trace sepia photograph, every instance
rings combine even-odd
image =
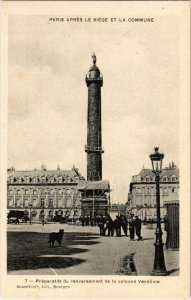
[[[105,9],[103,14],[99,14],[95,4],[89,5],[87,12],[67,9],[51,13],[19,13],[10,14],[7,19],[7,120],[6,207],[6,270],[8,277],[24,275],[25,281],[16,288],[41,289],[44,282],[47,290],[63,288],[58,280],[54,287],[45,276],[70,276],[70,284],[87,283],[79,280],[78,275],[87,276],[86,280],[95,284],[92,275],[96,276],[96,282],[102,284],[102,276],[116,276],[117,282],[158,283],[165,278],[179,278],[183,270],[179,258],[185,252],[181,244],[181,205],[182,173],[181,169],[182,141],[182,81],[182,65],[180,16],[173,12],[165,3],[161,3],[160,8],[163,15],[149,9],[147,14],[135,10],[125,11],[122,4],[119,11]]]

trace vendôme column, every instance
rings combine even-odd
[[[95,54],[92,55],[93,61],[93,65],[90,69],[88,74],[86,77],[86,82],[88,89],[88,105],[87,128],[87,145],[85,146],[85,150],[87,154],[87,181],[95,181],[102,180],[102,153],[104,152],[102,148],[101,115],[101,88],[103,85],[103,78],[100,71],[96,65],[96,58]]]

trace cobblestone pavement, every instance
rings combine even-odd
[[[31,226],[27,224],[13,225],[8,225],[8,245],[12,243],[16,250],[16,241],[9,240],[16,234],[22,233],[25,237],[39,234],[43,237],[38,244],[38,251],[35,250],[36,244],[31,244],[33,255],[37,255],[35,259],[48,260],[48,264],[44,267],[40,265],[30,269],[30,265],[27,269],[18,268],[16,269],[10,268],[9,274],[29,274],[33,275],[38,274],[57,275],[112,275],[116,274],[125,275],[150,275],[153,267],[154,257],[154,247],[153,243],[155,238],[154,229],[148,229],[147,226],[142,226],[142,231],[143,241],[137,241],[136,237],[134,241],[130,241],[129,237],[121,236],[123,237],[100,237],[98,227],[85,227],[62,224],[47,224],[43,226],[40,224],[32,224]],[[179,251],[170,251],[164,249],[165,260],[167,269],[170,273],[169,275],[174,276],[179,274]],[[64,229],[65,233],[62,247],[49,248],[47,241],[48,233],[59,230],[60,228]],[[62,268],[57,266],[52,262],[58,258],[62,261],[71,259],[80,263],[66,265]],[[13,264],[18,254],[12,249],[8,251],[8,259],[13,253]],[[27,250],[27,245],[18,252],[20,257],[24,257]],[[165,231],[162,238],[165,242]],[[66,246],[71,250],[66,252]]]

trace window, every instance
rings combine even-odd
[[[14,183],[14,178],[12,176],[10,179],[10,183]]]
[[[145,179],[146,182],[149,182],[150,180],[149,176],[148,178],[147,176]]]
[[[62,177],[60,177],[62,176],[58,177],[58,183],[62,183]]]
[[[16,199],[15,207],[16,205],[16,207],[20,207],[21,205],[21,199]]]
[[[174,175],[171,177],[172,182],[173,181],[177,180],[176,179]]]
[[[25,194],[28,194],[26,195],[30,194],[29,191],[30,190],[25,190]]]
[[[26,208],[29,204],[29,201],[30,200],[26,199],[24,201],[24,205]]]
[[[50,191],[50,194],[54,194],[54,190],[52,188]]]
[[[137,194],[141,194],[141,188],[137,188]]]
[[[163,188],[163,194],[168,194],[168,189],[167,188]]]
[[[9,206],[13,206],[13,202],[14,204],[13,200],[14,199],[9,199]]]
[[[37,177],[34,177],[33,180],[34,183],[37,183],[38,182]]]
[[[62,207],[63,206],[63,202],[62,199],[58,199],[58,207]]]
[[[37,213],[35,210],[32,210],[31,212],[31,216],[34,217],[36,217]]]
[[[62,190],[60,188],[58,191],[59,196],[60,195],[62,194]]]
[[[21,192],[21,190],[17,190],[17,194],[19,195],[23,194]]]
[[[7,192],[11,195],[13,195],[13,190],[10,190]]]
[[[46,183],[46,177],[42,177],[42,183]]]
[[[66,192],[67,195],[70,195],[71,193],[71,189],[67,189]]]
[[[37,206],[37,199],[33,199],[32,202],[32,206],[35,207]]]
[[[167,182],[165,181],[167,181],[167,177],[165,175],[163,178],[163,181]]]
[[[49,203],[48,206],[49,208],[53,208],[54,207],[53,203],[53,199],[49,199]]]
[[[26,183],[30,183],[30,178],[28,177],[26,177],[25,181],[26,179]]]
[[[33,190],[33,194],[36,195],[37,195],[37,190]]]
[[[44,206],[45,206],[45,199],[41,199],[41,207]]]
[[[50,183],[54,183],[54,177],[51,177],[50,179]]]

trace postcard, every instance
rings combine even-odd
[[[189,151],[190,139],[189,68],[190,64],[189,53],[190,32],[189,23],[189,1],[25,1],[4,1],[2,5],[2,55],[1,148],[2,152],[1,169],[1,297],[11,299],[77,299],[189,299],[190,267],[190,158]]]

